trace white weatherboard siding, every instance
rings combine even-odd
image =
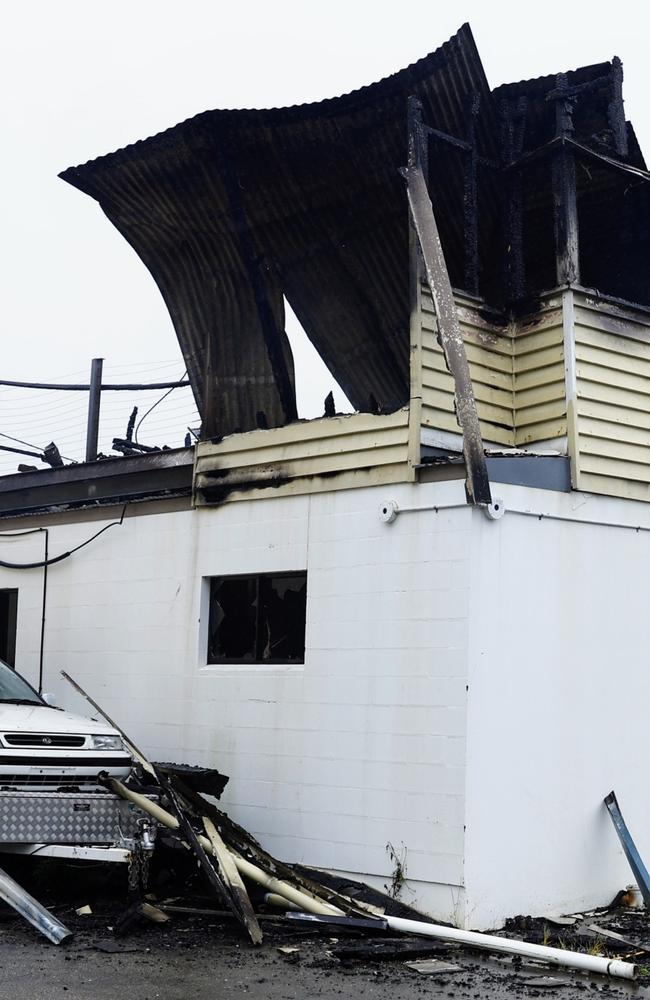
[[[232,777],[223,799],[226,808],[275,854],[288,860],[376,877],[380,885],[390,880],[391,866],[385,844],[407,848],[408,899],[448,920],[462,920],[465,723],[471,511],[465,507],[444,512],[403,515],[391,526],[379,521],[379,502],[395,497],[403,507],[443,495],[446,486],[401,485],[233,503],[217,508],[133,516],[49,572],[44,689],[56,691],[61,703],[83,711],[83,703],[58,676],[59,669],[68,669],[154,758],[215,765]],[[309,574],[305,666],[205,666],[205,577],[222,574],[306,569]],[[37,678],[42,572],[0,570],[0,586],[19,586],[17,667],[33,680]],[[81,519],[75,523],[50,528],[50,554],[57,554],[84,540],[106,522]],[[10,543],[12,559],[37,559],[43,539],[30,536]]]
[[[650,799],[642,785],[650,751],[650,737],[647,723],[650,694],[648,651],[650,647],[650,533],[591,524],[544,520],[512,514],[513,508],[555,513],[584,520],[650,524],[646,504],[572,494],[567,495],[499,486],[507,512],[501,521],[488,525],[480,511],[474,515],[468,722],[466,864],[466,921],[468,926],[497,927],[509,915],[570,912],[605,904],[633,879],[602,799],[613,788],[645,862],[650,858]]]

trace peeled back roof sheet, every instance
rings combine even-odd
[[[263,419],[271,426],[292,418],[286,407],[293,391],[290,353],[283,335],[283,293],[312,341],[355,408],[393,410],[408,398],[408,236],[406,199],[398,168],[406,164],[406,113],[409,94],[421,98],[426,122],[455,135],[464,135],[466,106],[472,93],[489,99],[489,88],[468,25],[431,55],[395,75],[342,97],[284,109],[205,112],[151,138],[66,171],[60,176],[95,198],[150,269],[169,307],[200,409],[207,391],[215,399],[211,421],[211,434],[248,429]],[[435,204],[450,232],[446,252],[463,257],[462,233],[454,232],[454,218],[463,196],[460,172],[450,167],[440,176]],[[483,116],[479,123],[479,145],[489,155],[492,133]],[[278,347],[275,358],[269,356],[269,329]]]

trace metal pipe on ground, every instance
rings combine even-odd
[[[72,936],[72,932],[16,882],[5,872],[0,868],[0,898],[14,909],[54,944],[59,944],[68,937]]]

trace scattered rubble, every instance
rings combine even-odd
[[[109,717],[137,763],[126,781],[100,774],[100,783],[136,807],[160,828],[155,851],[145,860],[140,858],[135,881],[129,871],[128,904],[125,909],[123,875],[121,899],[91,896],[84,880],[85,900],[73,900],[66,917],[73,925],[69,929],[8,876],[0,895],[56,944],[68,939],[85,924],[102,925],[102,936],[87,945],[107,954],[140,950],[140,943],[124,940],[142,936],[145,925],[157,934],[190,935],[195,940],[198,926],[207,931],[239,926],[256,947],[268,938],[283,961],[302,964],[310,938],[320,950],[319,961],[343,969],[398,966],[420,976],[457,975],[477,966],[477,949],[494,957],[486,961],[510,970],[520,987],[534,992],[567,986],[567,979],[539,973],[543,965],[633,980],[650,952],[650,936],[645,917],[630,886],[616,901],[633,905],[568,916],[559,915],[543,919],[514,917],[500,934],[481,934],[438,924],[386,894],[350,880],[279,861],[203,794],[220,795],[228,779],[215,770],[150,762]],[[637,870],[645,871],[626,829],[626,843]],[[56,908],[62,907],[57,887],[49,887]],[[41,879],[38,887],[48,892],[48,882]],[[616,829],[623,829],[619,809]],[[14,886],[13,896],[4,888]],[[76,690],[88,697],[74,681]]]

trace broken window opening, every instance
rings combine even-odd
[[[210,578],[210,590],[207,663],[227,663],[267,664],[274,663],[303,663],[305,650],[306,597],[307,577],[306,571],[287,573],[243,575]]]
[[[2,660],[13,668],[15,664],[16,630],[17,626],[17,609],[18,589],[2,589],[0,593],[0,660]]]
[[[285,297],[284,301],[285,317],[285,328],[294,360],[296,401],[299,419],[311,419],[341,413],[351,413],[356,411],[309,338]],[[333,405],[324,403],[331,393],[333,397]]]

